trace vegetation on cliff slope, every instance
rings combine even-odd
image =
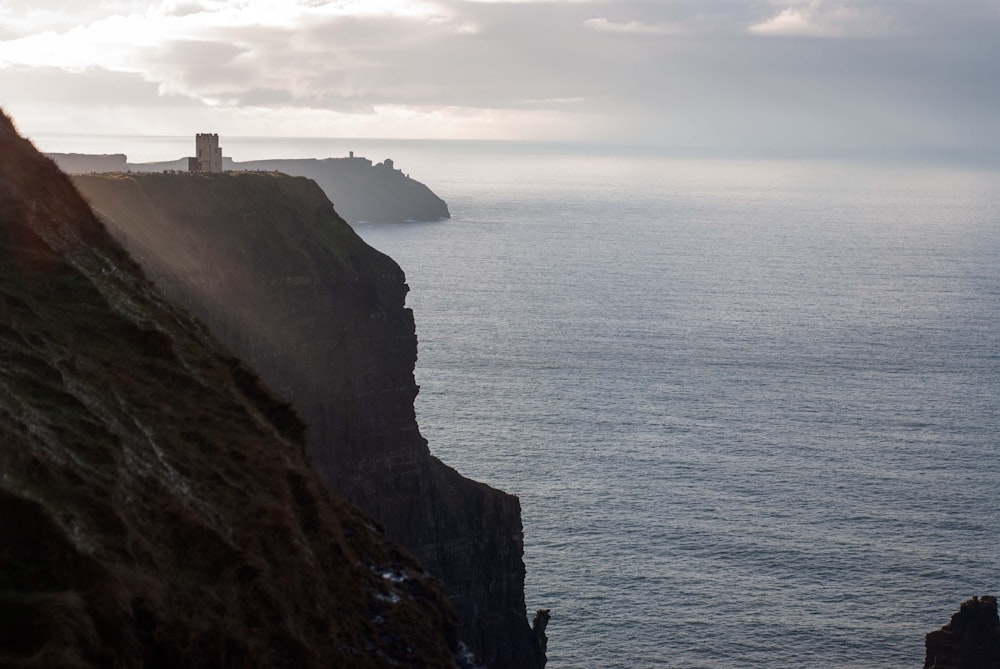
[[[531,669],[544,665],[544,652],[527,621],[524,596],[523,536],[518,498],[466,478],[433,457],[418,428],[414,410],[417,343],[412,312],[405,307],[406,284],[402,269],[391,259],[364,243],[334,210],[333,205],[314,181],[278,173],[170,174],[158,173],[75,176],[75,183],[164,293],[202,319],[223,342],[252,364],[269,386],[290,400],[307,425],[308,452],[326,483],[386,527],[387,536],[411,552],[430,572],[442,580],[459,617],[459,636],[490,669]]]
[[[275,399],[242,363],[227,353],[193,317],[167,303],[102,227],[66,177],[16,133],[10,121],[0,113],[0,519],[0,665],[6,667],[323,667],[450,666],[456,645],[453,617],[441,591],[414,561],[388,543],[363,515],[331,497],[304,458],[303,426],[289,406]]]

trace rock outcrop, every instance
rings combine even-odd
[[[302,422],[191,316],[167,302],[102,226],[66,176],[16,133],[10,121],[0,113],[0,516],[0,667],[442,667],[461,654],[452,613],[440,586],[357,510],[333,498],[307,461]]]
[[[926,635],[926,653],[924,669],[1000,669],[1000,623],[996,596],[991,596],[976,597],[961,604],[960,609],[943,628]]]
[[[413,402],[418,390],[413,375],[417,346],[412,312],[403,305],[407,288],[402,271],[392,260],[366,245],[338,215],[320,188],[311,180],[279,174],[246,172],[214,175],[161,173],[75,177],[76,184],[162,289],[203,319],[224,342],[254,364],[266,382],[290,400],[308,425],[307,440],[313,461],[331,487],[383,523],[389,537],[403,545],[443,582],[459,616],[460,636],[489,668],[529,668],[543,666],[543,654],[527,622],[523,590],[522,531],[518,498],[467,479],[431,456],[416,424]]]

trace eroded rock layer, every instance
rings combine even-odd
[[[542,650],[527,624],[523,590],[522,531],[518,498],[466,479],[430,455],[414,416],[416,341],[412,312],[403,305],[407,289],[402,271],[392,260],[366,245],[338,215],[314,181],[274,173],[156,174],[76,176],[76,184],[163,290],[202,318],[221,339],[254,364],[266,382],[291,401],[308,426],[307,439],[312,459],[330,485],[379,520],[389,533],[443,581],[459,616],[460,636],[490,668],[542,666]]]
[[[167,302],[101,225],[65,175],[17,134],[8,118],[0,117],[0,667],[430,667],[451,666],[458,648],[453,614],[438,584],[411,558],[392,545],[356,510],[334,499],[307,462],[302,424],[288,405],[277,400],[190,315]]]

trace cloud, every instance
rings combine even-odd
[[[304,90],[333,71],[354,68],[360,81],[366,67],[379,67],[380,49],[391,53],[402,48],[418,48],[421,40],[441,34],[473,35],[476,29],[467,22],[453,24],[434,3],[393,0],[342,0],[337,2],[270,0],[225,0],[198,4],[170,0],[143,7],[143,11],[117,14],[97,11],[86,20],[61,30],[48,28],[0,41],[0,68],[15,66],[60,68],[73,73],[95,68],[137,74],[158,85],[160,91],[201,98],[215,104],[225,90],[230,98],[241,98],[234,90],[272,91],[271,95],[252,95],[256,99],[281,98],[273,92],[285,87],[292,99],[319,99],[332,92]],[[333,93],[330,100],[344,97]]]
[[[156,84],[145,80],[140,74],[116,72],[100,68],[90,68],[77,72],[69,72],[60,68],[18,66],[0,69],[0,103],[27,103],[60,106],[64,108],[88,103],[94,106],[124,105],[146,107],[160,107],[199,104],[195,99],[173,95],[160,95]]]
[[[595,2],[595,0],[464,0],[467,2],[478,4],[559,4],[579,4],[591,2]]]
[[[371,134],[511,136],[519,126],[529,136],[572,134],[684,142],[808,142],[871,142],[890,135],[893,126],[918,128],[913,132],[971,142],[993,133],[1000,95],[995,83],[1000,50],[996,0],[674,0],[506,1],[434,0],[128,0],[0,0],[0,99],[16,109],[20,101],[54,125],[87,109],[88,115],[66,127],[114,127],[112,105],[122,120],[132,107],[137,124],[164,129],[196,119],[205,127],[229,125],[249,133],[282,134],[365,132]],[[36,89],[31,88],[31,72],[38,73]],[[161,109],[186,110],[169,117]],[[51,110],[40,100],[51,94]]]
[[[594,31],[630,35],[643,35],[662,36],[679,34],[681,30],[679,26],[672,24],[651,24],[635,20],[624,22],[616,22],[602,17],[588,19],[583,22],[584,26]]]
[[[840,3],[830,7],[817,0],[804,3],[800,2],[782,9],[774,16],[764,21],[752,25],[748,30],[752,33],[768,36],[812,37],[825,38],[870,38],[881,37],[891,34],[894,28],[892,20],[887,12],[877,7],[866,7],[852,6]]]
[[[183,2],[174,6],[170,12],[171,16],[182,17],[202,13],[206,11],[205,7],[195,2]]]

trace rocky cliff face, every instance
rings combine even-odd
[[[992,596],[975,597],[963,603],[960,609],[942,629],[926,634],[926,648],[925,669],[1000,669],[1000,623],[996,598]]]
[[[308,425],[307,438],[312,459],[330,485],[384,524],[389,536],[410,550],[434,574],[442,579],[459,615],[460,636],[489,667],[537,667],[545,663],[539,643],[527,625],[523,590],[522,533],[518,498],[466,479],[430,455],[416,424],[414,412],[416,343],[412,313],[404,307],[404,274],[392,260],[364,244],[342,220],[314,181],[271,173],[232,173],[219,175],[145,174],[76,177],[76,184],[164,291],[198,314],[222,340],[253,363],[267,383],[291,401]]]
[[[308,464],[303,441],[304,426],[288,405],[277,400],[191,316],[168,303],[103,228],[67,178],[15,133],[9,120],[0,113],[0,516],[0,663],[5,667],[449,667],[458,648],[453,614],[438,584],[356,510],[334,499]]]

